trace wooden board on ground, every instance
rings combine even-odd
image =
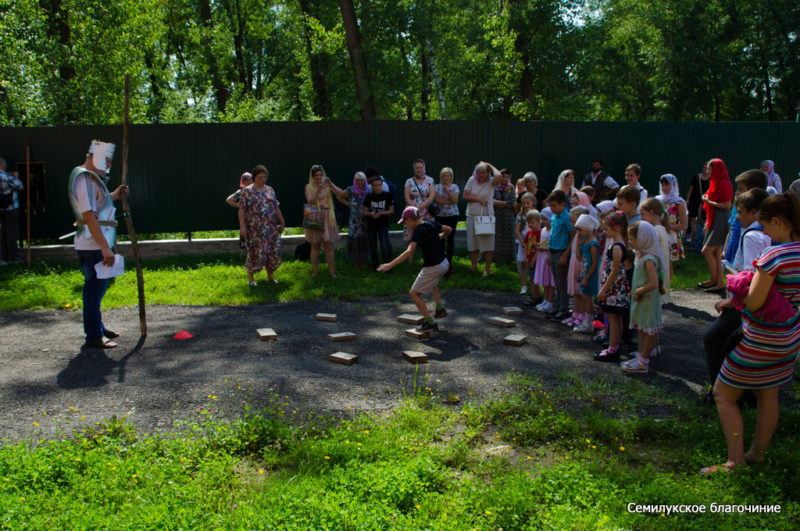
[[[405,330],[405,335],[414,339],[426,339],[430,337],[430,331],[420,331],[414,328]]]
[[[412,364],[427,363],[428,358],[427,355],[421,352],[415,351],[403,351],[403,357]]]
[[[420,324],[424,321],[424,317],[422,315],[408,314],[403,314],[397,317],[397,321],[401,323],[408,324],[416,325]]]
[[[527,339],[527,336],[516,334],[512,334],[505,337],[503,341],[504,345],[520,346],[526,343]]]
[[[332,362],[345,365],[352,365],[358,361],[358,356],[353,354],[342,352],[337,352],[330,355],[328,359]]]
[[[353,340],[357,339],[357,334],[350,332],[343,332],[337,333],[328,334],[327,337],[330,341],[342,341]]]
[[[491,324],[502,327],[512,327],[516,325],[516,321],[500,317],[492,317],[487,321]]]
[[[261,328],[257,330],[257,334],[259,338],[263,341],[277,340],[277,335],[275,331],[271,328]]]
[[[513,316],[515,315],[519,315],[523,314],[523,310],[521,308],[513,306],[509,306],[507,307],[502,307],[502,310],[505,315]]]
[[[317,321],[322,321],[333,322],[337,321],[337,314],[327,313],[317,313],[315,317]]]

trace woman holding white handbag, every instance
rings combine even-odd
[[[465,185],[463,197],[467,204],[466,216],[467,224],[467,245],[470,255],[472,271],[477,272],[477,266],[480,255],[484,254],[485,268],[483,274],[484,278],[491,273],[491,267],[494,245],[495,220],[493,205],[493,195],[495,187],[499,184],[501,176],[500,171],[490,163],[482,161],[476,165],[472,175]]]

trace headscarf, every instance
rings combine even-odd
[[[547,218],[545,219],[550,220],[553,214],[550,208],[551,207],[545,207],[540,213],[542,217]]]
[[[774,162],[768,159],[763,161],[762,161],[761,165],[767,164],[768,168],[766,172],[767,178],[767,182],[768,186],[772,186],[776,189],[777,193],[782,193],[782,187],[780,177],[774,170]]]
[[[578,218],[575,223],[575,229],[594,231],[597,227],[598,222],[594,217],[589,214],[581,214]]]
[[[724,203],[733,200],[733,189],[727,169],[724,163],[721,159],[717,158],[710,161],[711,169],[709,187],[707,194],[708,199],[717,203]],[[713,226],[714,216],[716,209],[708,203],[703,203],[703,207],[707,214],[706,228],[709,229]]]
[[[797,195],[800,196],[800,179],[797,179],[790,184],[789,190],[793,192]]]
[[[587,194],[578,190],[573,192],[578,199],[579,205],[585,207],[591,211],[591,202]]]
[[[599,213],[604,213],[615,209],[614,200],[606,200],[602,201],[596,205],[596,208]]]
[[[656,259],[657,271],[658,278],[663,278],[665,271],[665,263],[657,233],[652,225],[645,221],[638,221],[638,226],[636,239],[639,249],[635,249],[636,259],[636,265],[640,265],[645,256],[650,255]]]
[[[574,171],[570,169],[566,169],[561,172],[557,178],[557,182],[553,190],[554,191],[559,190],[563,190],[563,183],[567,175],[571,172],[574,176]],[[567,195],[571,195],[578,191],[573,184],[572,189]]]
[[[363,172],[359,171],[354,174],[353,183],[353,193],[360,198],[362,202],[368,191],[368,187],[366,183],[366,176]],[[363,188],[358,185],[358,179],[360,178],[364,180],[364,184]]]
[[[241,174],[240,179],[240,188],[244,188],[249,185],[245,184],[245,179],[248,178],[252,181],[252,176],[250,172],[245,172]]]
[[[667,180],[670,185],[670,191],[668,194],[660,193],[655,197],[664,205],[676,203],[685,203],[684,199],[679,196],[679,187],[677,177],[673,174],[668,173],[661,176],[659,180],[659,186],[662,180]]]
[[[322,170],[323,182],[328,178],[323,166],[314,164],[309,171],[309,177],[308,182],[309,190],[312,196],[316,196],[318,192],[317,186],[313,176],[314,170]],[[336,227],[336,222],[334,210],[334,205],[331,191],[329,187],[327,190],[328,202],[328,221],[330,227]]]

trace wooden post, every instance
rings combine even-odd
[[[31,268],[31,213],[30,190],[30,178],[31,156],[30,140],[27,141],[26,148],[26,217],[26,230],[27,252],[27,268]],[[14,243],[15,247],[17,244],[15,241]]]
[[[136,234],[134,230],[129,205],[128,197],[125,193],[121,194],[123,211],[122,215],[125,219],[128,232],[134,256],[137,278],[140,330],[143,337],[147,336],[146,316],[144,290],[144,283],[140,256]],[[129,76],[125,75],[124,102],[123,135],[122,152],[122,172],[121,183],[123,186],[127,184],[128,162],[128,152],[129,142],[128,138],[129,120],[129,107],[130,87]]]

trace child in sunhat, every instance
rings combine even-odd
[[[447,316],[438,288],[438,283],[449,267],[449,263],[445,256],[440,240],[444,238],[451,232],[452,228],[432,220],[423,221],[421,214],[417,207],[410,206],[405,208],[398,223],[403,223],[411,236],[407,249],[392,261],[381,265],[376,270],[380,272],[386,272],[404,261],[412,258],[417,247],[421,249],[423,256],[423,267],[411,288],[409,294],[425,320],[420,327],[419,331],[438,331],[438,326],[434,318],[443,318]],[[420,294],[431,293],[437,308],[433,318]]]

